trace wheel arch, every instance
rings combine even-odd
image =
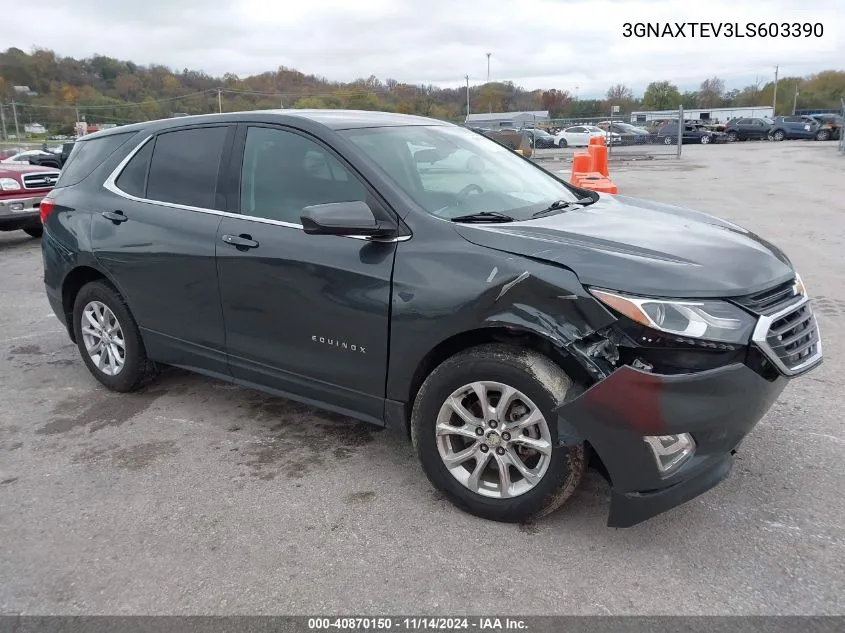
[[[488,343],[502,343],[530,349],[547,357],[560,367],[577,385],[586,389],[594,380],[580,362],[559,345],[549,336],[542,333],[521,327],[515,327],[502,324],[496,324],[463,331],[453,335],[433,347],[418,363],[409,386],[407,398],[407,413],[404,422],[408,431],[410,422],[410,411],[421,387],[426,378],[436,367],[449,358],[468,349]]]
[[[68,332],[72,341],[77,343],[73,325],[73,311],[75,299],[82,287],[93,281],[104,281],[122,295],[119,289],[106,273],[95,267],[88,264],[82,264],[72,269],[65,277],[62,283],[61,290],[62,308],[65,316]]]

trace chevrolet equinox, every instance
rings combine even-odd
[[[462,127],[427,118],[375,112],[294,110],[221,114],[148,122],[96,133],[77,142],[54,190],[42,202],[44,278],[49,301],[94,377],[113,391],[137,390],[162,364],[181,367],[408,433],[430,483],[470,513],[498,521],[529,521],[553,511],[574,493],[588,463],[596,465],[612,485],[608,526],[631,526],[707,491],[728,475],[736,448],[791,380],[823,361],[818,329],[804,285],[783,251],[739,226],[696,211],[576,188],[495,141]]]

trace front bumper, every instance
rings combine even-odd
[[[686,374],[655,374],[623,365],[605,379],[555,410],[559,438],[563,443],[587,440],[600,457],[610,479],[612,488],[608,527],[629,527],[687,501],[712,488],[730,472],[734,450],[773,404],[788,382],[788,378],[781,376],[768,380],[744,364],[735,363],[724,367]],[[662,475],[657,467],[653,453],[642,437],[652,435],[671,435],[689,432],[697,444],[694,454],[674,471]]]
[[[39,205],[45,195],[11,198],[0,198],[0,227],[8,230],[32,226],[40,224],[39,211]]]

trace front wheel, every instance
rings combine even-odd
[[[772,135],[772,139],[775,141],[779,142],[784,140],[785,138],[785,133],[781,130],[776,130]]]
[[[730,142],[737,142],[738,140],[738,135],[734,132],[729,132],[727,135],[727,140]]]
[[[817,141],[825,141],[829,140],[831,136],[830,131],[825,129],[826,130],[822,130],[818,131],[815,137]]]
[[[663,143],[666,145],[670,145],[674,144],[674,140],[672,136],[665,136],[664,139]]]
[[[561,138],[558,142],[558,147],[562,149],[562,148],[566,148],[568,144],[566,140],[567,139]]]
[[[546,357],[525,349],[496,344],[489,344],[470,349],[443,362],[426,379],[415,400],[411,421],[412,441],[425,473],[434,486],[445,493],[457,506],[479,517],[502,522],[525,522],[544,516],[562,505],[574,492],[582,477],[586,462],[584,444],[557,446],[558,435],[553,410],[564,401],[573,384],[560,367]]]
[[[110,389],[120,392],[128,392],[137,389],[149,373],[149,364],[139,329],[124,300],[112,286],[104,281],[93,281],[82,287],[76,297],[73,312],[73,327],[78,348],[87,367],[97,380]]]
[[[702,136],[700,140],[701,144],[709,144],[711,140],[712,139],[708,136]]]

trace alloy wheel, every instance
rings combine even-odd
[[[126,346],[123,331],[116,317],[109,307],[100,301],[91,301],[83,308],[81,328],[84,346],[90,358],[99,371],[109,376],[115,376],[123,369],[126,359]]]
[[[499,499],[513,498],[526,493],[540,483],[549,466],[553,449],[548,423],[539,408],[525,395],[516,389],[503,383],[490,381],[477,381],[458,388],[448,397],[439,410],[435,431],[438,450],[443,463],[453,477],[468,489],[482,496]]]

